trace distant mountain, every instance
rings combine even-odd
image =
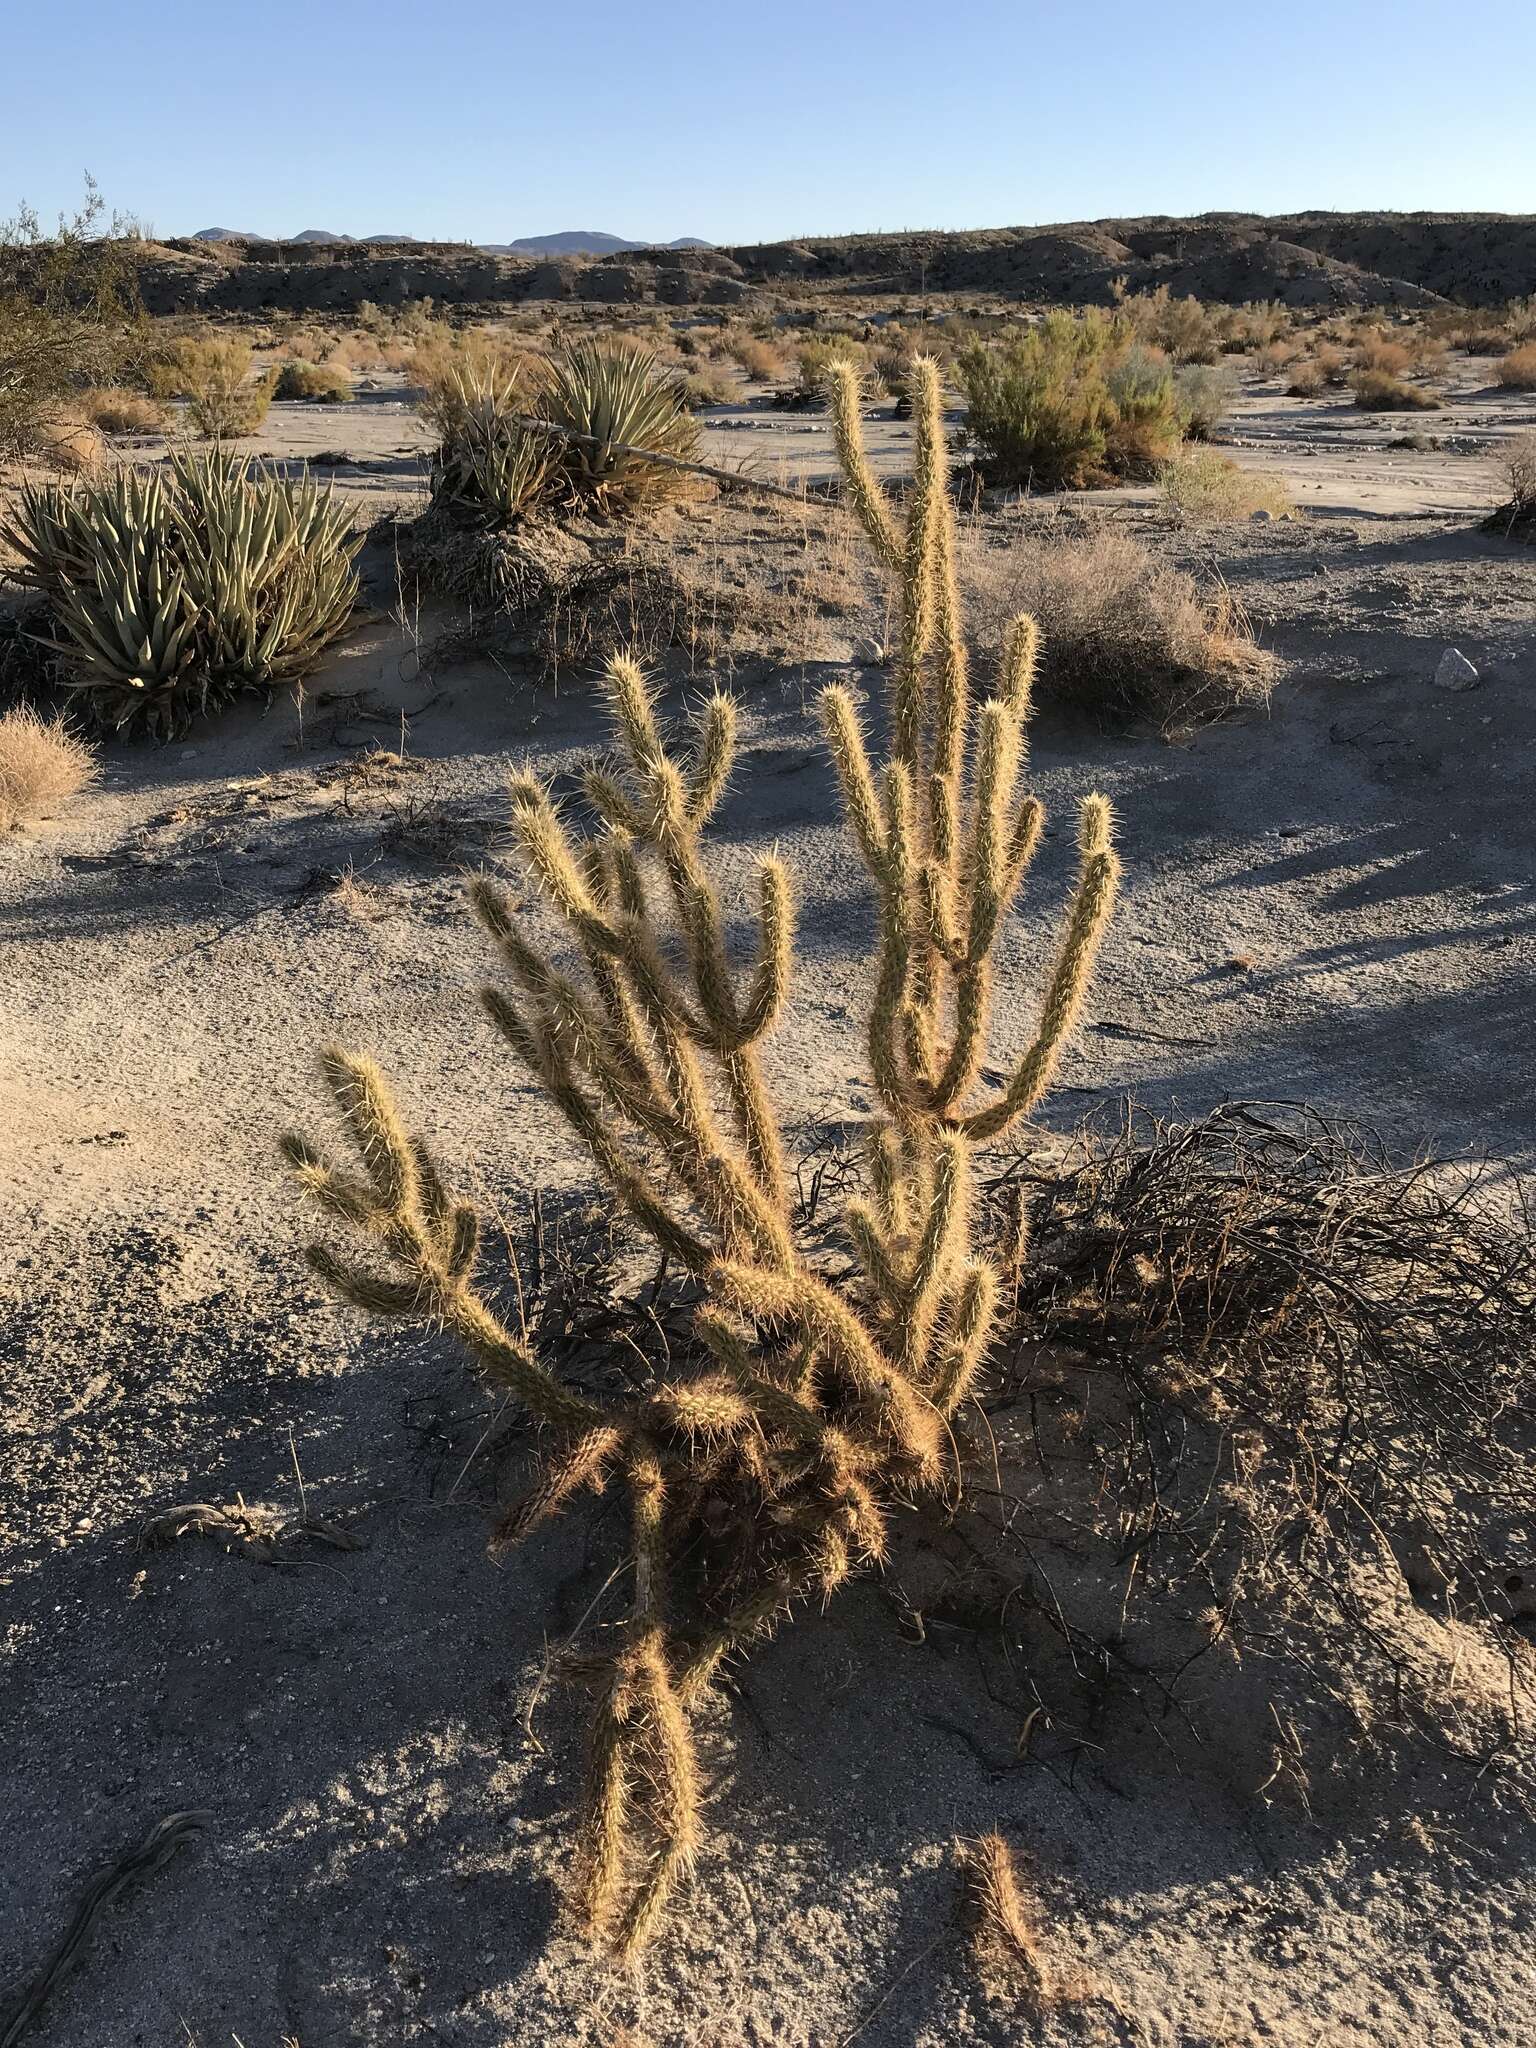
[[[530,254],[549,256],[574,255],[599,255],[658,247],[677,249],[712,247],[710,243],[694,237],[681,237],[665,244],[648,243],[625,238],[601,231],[577,230],[518,238],[505,243],[480,245],[487,253]]]
[[[667,244],[644,243],[599,231],[576,230],[521,238],[502,243],[477,245],[486,253],[552,256],[577,255],[598,255],[660,247],[679,250],[692,248],[707,249],[714,245],[695,237],[680,237]],[[346,245],[369,244],[414,245],[419,238],[397,234],[373,234],[357,237],[319,228],[307,228],[288,238],[273,238],[250,231],[214,227],[197,231],[190,239],[210,242],[285,239],[298,243]]]

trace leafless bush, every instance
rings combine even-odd
[[[0,716],[0,833],[51,814],[55,808],[94,782],[100,772],[94,752],[59,719],[45,719],[29,708],[21,707]]]
[[[1266,702],[1277,673],[1277,660],[1256,645],[1240,605],[1223,583],[1203,592],[1188,573],[1159,559],[1128,536],[1104,528],[1085,538],[1031,540],[1003,549],[972,549],[968,566],[982,638],[996,640],[1009,616],[1022,609],[1038,618],[1042,636],[1041,686],[1055,700],[1110,718],[1149,716],[1168,728]]]

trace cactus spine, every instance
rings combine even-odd
[[[593,766],[584,785],[602,829],[578,841],[535,779],[511,784],[513,826],[526,869],[564,924],[582,968],[570,974],[524,936],[505,893],[482,878],[470,894],[508,979],[481,992],[488,1016],[544,1089],[634,1222],[691,1276],[703,1369],[606,1408],[557,1381],[474,1288],[475,1215],[448,1195],[426,1148],[408,1136],[372,1063],[332,1050],[324,1071],[363,1168],[354,1179],[295,1136],[285,1150],[304,1189],[382,1254],[382,1265],[311,1246],[311,1266],[346,1298],[376,1313],[438,1317],[547,1429],[541,1478],[497,1538],[514,1542],[581,1494],[620,1480],[631,1502],[633,1601],[628,1627],[598,1686],[581,1896],[588,1923],[631,1957],[645,1945],[697,1851],[700,1792],[687,1715],[722,1664],[803,1598],[830,1595],[855,1569],[885,1557],[889,1507],[940,1481],[952,1416],[982,1371],[1006,1284],[1024,1253],[1020,1218],[991,1250],[976,1244],[973,1152],[1039,1103],[1077,1017],[1117,886],[1108,805],[1096,796],[1082,806],[1080,871],[1029,1046],[1000,1091],[974,1101],[989,1025],[993,947],[1040,839],[1041,806],[1018,792],[1037,646],[1032,620],[1014,623],[993,695],[974,710],[959,609],[938,371],[921,359],[912,372],[917,472],[901,519],[864,456],[854,374],[835,371],[834,413],[849,497],[900,597],[901,632],[891,691],[891,754],[877,773],[850,695],[830,689],[821,710],[853,837],[872,875],[881,914],[867,1044],[881,1111],[869,1133],[869,1194],[845,1214],[859,1279],[840,1292],[796,1239],[778,1127],[759,1058],[787,998],[794,943],[791,883],[776,857],[759,863],[756,958],[734,967],[701,838],[727,787],[736,745],[735,707],[719,695],[695,711],[683,745],[663,736],[649,682],[632,659],[610,662],[605,695],[623,766]],[[707,1494],[730,1501],[751,1538],[718,1596],[706,1587],[692,1626],[675,1612],[669,1575]]]

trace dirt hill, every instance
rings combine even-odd
[[[1034,303],[1107,302],[1122,280],[1131,292],[1166,285],[1177,294],[1224,302],[1277,299],[1299,306],[1421,306],[1447,301],[1483,305],[1536,291],[1536,216],[1477,214],[1307,214],[1280,217],[1217,213],[1192,219],[1146,218],[955,233],[936,231],[810,239],[728,248],[626,249],[601,257],[482,252],[467,245],[183,240],[147,246],[140,279],[149,311],[352,311],[363,299],[387,306],[428,296],[442,306],[576,298],[611,303],[727,304],[789,289],[860,295],[978,294]]]

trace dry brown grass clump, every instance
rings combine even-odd
[[[160,431],[165,423],[165,412],[161,404],[145,393],[123,386],[91,387],[78,394],[79,411],[93,427],[108,435],[147,435]]]
[[[1536,342],[1512,350],[1498,362],[1495,372],[1495,380],[1501,387],[1521,391],[1536,391]]]
[[[1053,2002],[1055,1987],[1040,1935],[1038,1901],[1026,1899],[1010,1845],[994,1830],[960,1846],[972,1908],[972,1937],[978,1974],[989,1990],[1020,1995],[1038,2012]]]
[[[1356,407],[1373,411],[1438,410],[1443,402],[1439,395],[1408,383],[1392,371],[1378,367],[1360,369],[1351,381]]]
[[[1044,696],[1108,718],[1152,717],[1166,730],[1266,702],[1279,670],[1275,657],[1257,646],[1239,603],[1223,583],[1204,593],[1187,572],[1163,561],[1128,536],[1103,527],[1085,538],[1029,540],[1003,549],[973,549],[966,566],[979,626],[996,637],[1014,608],[1027,610],[1039,620],[1042,637],[1041,685]]]
[[[8,832],[29,821],[51,815],[57,806],[95,782],[100,766],[92,749],[72,732],[62,719],[45,719],[28,707],[17,707],[0,717],[0,832]]]
[[[753,381],[775,383],[785,374],[785,361],[782,352],[770,342],[754,335],[731,332],[723,340],[726,352]]]
[[[1258,511],[1277,519],[1296,517],[1296,508],[1281,484],[1242,467],[1213,449],[1192,447],[1162,469],[1158,478],[1168,503],[1190,520],[1209,523],[1250,518]]]
[[[351,403],[354,397],[352,382],[344,368],[331,361],[321,365],[299,359],[293,359],[284,363],[277,373],[273,389],[273,398],[283,401],[300,401],[320,403]]]

